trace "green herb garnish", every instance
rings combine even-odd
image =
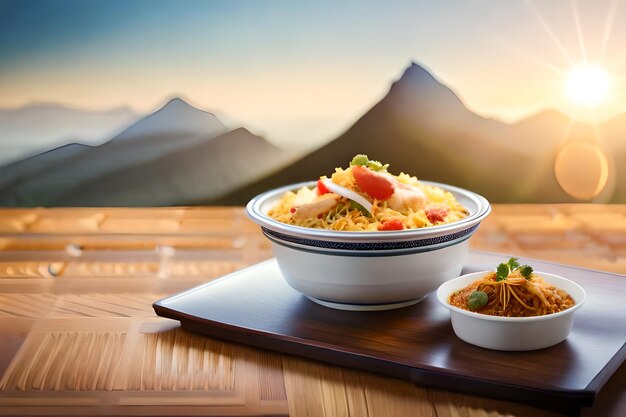
[[[520,274],[528,280],[530,280],[533,272],[533,268],[527,265],[524,265],[519,268]]]
[[[510,268],[509,268],[508,264],[502,263],[498,265],[496,272],[497,277],[496,281],[498,281],[505,280],[508,276],[510,272]]]
[[[519,261],[518,263],[517,258],[510,258],[508,262],[507,263],[511,271],[513,271],[520,266]]]
[[[352,159],[351,163],[350,161],[350,166],[356,165],[363,166],[367,165],[369,161],[368,155],[358,154]]]
[[[517,258],[511,258],[505,263],[500,263],[496,270],[496,281],[498,282],[504,280],[509,276],[516,271],[519,271],[520,275],[530,281],[533,271],[532,267],[525,265],[520,265]]]
[[[350,166],[358,165],[359,166],[365,166],[375,171],[381,171],[386,172],[389,164],[383,164],[379,161],[374,160],[370,160],[367,155],[362,154],[358,154],[350,161]]]
[[[488,301],[488,296],[485,292],[481,291],[474,291],[469,295],[467,305],[469,310],[476,310],[486,305]]]

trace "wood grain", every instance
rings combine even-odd
[[[57,318],[68,317],[66,318],[77,317],[151,317],[155,314],[146,307],[151,299],[158,298],[161,294],[111,293],[97,293],[95,294],[68,294],[60,296],[48,316]]]
[[[51,332],[32,335],[18,359],[0,381],[0,389],[28,391],[36,390],[45,391],[78,391],[111,390],[120,364],[120,356],[124,347],[125,334],[116,332]]]
[[[166,332],[141,334],[138,342],[131,357],[129,375],[128,379],[124,384],[124,389],[137,390],[234,390],[234,349],[233,345],[207,338],[177,328]]]
[[[0,209],[0,382],[0,415],[322,415],[377,416],[402,415],[476,416],[549,416],[549,412],[512,403],[417,387],[405,381],[201,337],[179,330],[176,322],[155,317],[150,304],[161,296],[178,292],[271,257],[270,245],[240,207],[178,207],[170,208],[68,208]],[[472,248],[527,256],[626,274],[626,205],[499,205],[471,240]],[[170,367],[157,378],[156,355],[171,351],[171,364],[200,351],[219,362],[209,362],[207,385],[200,385],[188,367]],[[608,386],[598,399],[605,407],[584,410],[583,416],[622,417],[626,399],[623,382]],[[112,353],[102,353],[103,361],[89,359],[90,339]],[[119,362],[115,376],[101,370]],[[619,369],[617,381],[624,381],[625,370]],[[44,351],[55,356],[50,362],[42,355]],[[178,334],[180,343],[172,343],[174,334]],[[126,385],[141,386],[145,389],[129,389]],[[227,343],[226,351],[216,348]]]
[[[42,294],[6,293],[0,295],[0,317],[8,317],[29,318],[33,319],[45,317],[48,314],[58,297],[53,294]]]

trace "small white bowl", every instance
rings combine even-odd
[[[249,216],[261,226],[263,232],[271,242],[281,273],[289,285],[312,300],[324,306],[347,310],[382,310],[402,307],[419,302],[443,282],[459,275],[468,251],[468,240],[491,209],[486,199],[472,192],[443,184],[425,182],[451,192],[470,213],[466,218],[452,223],[424,228],[398,231],[352,232],[313,229],[285,224],[268,217],[267,213],[287,191],[294,191],[304,186],[315,186],[315,181],[291,185],[263,193],[250,201],[246,208]]]
[[[464,275],[446,282],[437,289],[437,299],[446,308],[450,310],[451,320],[454,332],[461,339],[471,344],[488,349],[507,351],[527,351],[545,348],[559,343],[567,338],[573,325],[574,313],[583,305],[586,295],[584,289],[576,283],[568,279],[552,274],[541,272],[533,272],[547,282],[565,291],[571,295],[576,304],[570,308],[560,312],[541,316],[529,317],[507,317],[493,316],[470,311],[453,306],[449,302],[450,295],[493,271],[483,271]]]

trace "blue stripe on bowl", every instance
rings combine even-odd
[[[261,228],[264,234],[268,237],[300,245],[326,249],[344,250],[353,251],[377,251],[420,248],[436,245],[456,240],[472,234],[480,224],[476,225],[458,232],[446,235],[418,240],[404,241],[378,242],[340,242],[311,239],[293,236],[274,231],[264,227]]]
[[[317,248],[283,241],[266,234],[265,236],[271,241],[276,244],[296,250],[310,253],[334,256],[365,257],[384,257],[409,255],[433,251],[443,249],[460,243],[470,238],[470,234],[456,240],[430,246],[391,250],[340,250],[329,248]]]

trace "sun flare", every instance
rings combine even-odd
[[[596,107],[605,102],[609,96],[611,83],[609,75],[602,67],[594,65],[586,65],[579,67],[573,68],[568,74],[566,78],[566,92],[570,100],[577,105],[588,107]]]

